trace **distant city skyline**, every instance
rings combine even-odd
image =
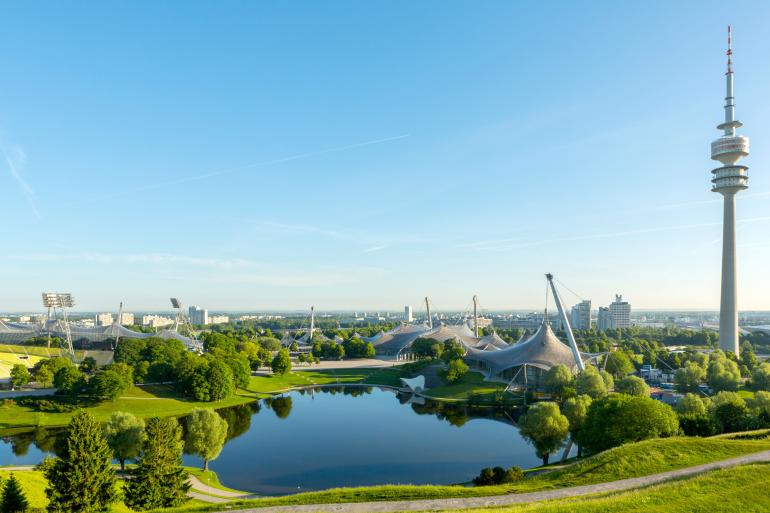
[[[713,127],[723,119],[725,29],[732,23],[737,108],[752,137],[751,189],[741,194],[737,209],[739,310],[770,310],[770,238],[770,105],[765,100],[770,74],[765,64],[770,35],[764,26],[770,5],[759,1],[739,10],[720,2],[693,2],[629,4],[403,2],[314,4],[180,4],[6,4],[0,40],[4,73],[0,81],[0,213],[4,222],[0,269],[0,311],[39,312],[41,291],[72,292],[80,311],[115,312],[122,300],[127,311],[166,311],[169,296],[215,311],[347,310],[419,311],[427,294],[436,310],[467,310],[476,293],[484,310],[542,310],[547,271],[597,308],[610,305],[617,293],[638,310],[719,310],[722,199],[709,191]],[[562,290],[570,307],[579,298]]]

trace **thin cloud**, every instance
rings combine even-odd
[[[251,260],[241,259],[227,259],[158,253],[124,254],[112,254],[85,252],[72,254],[38,253],[28,254],[6,255],[3,259],[26,262],[61,262],[66,261],[103,264],[141,264],[174,265],[178,264],[211,267],[227,269],[251,267],[263,265],[263,263]]]
[[[8,147],[0,143],[0,148],[10,174],[14,179],[21,190],[23,195],[30,206],[35,216],[40,219],[41,215],[36,205],[34,191],[22,176],[21,171],[25,166],[27,161],[27,157],[22,147],[18,145],[12,145]]]
[[[371,253],[380,251],[385,249],[389,246],[383,245],[377,245],[379,246],[374,246],[366,249],[362,252],[365,253]]]
[[[411,134],[403,134],[401,135],[377,139],[310,152],[259,162],[227,168],[202,174],[189,176],[160,182],[122,191],[111,195],[102,195],[87,202],[98,202],[109,199],[161,188],[184,184],[247,170],[319,156],[331,153],[340,152],[403,139],[411,136]]]

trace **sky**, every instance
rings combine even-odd
[[[551,272],[571,290],[561,289],[566,304],[585,298],[606,306],[617,292],[639,309],[718,309],[721,256],[722,197],[710,191],[709,145],[723,116],[726,25],[732,23],[737,116],[751,140],[750,188],[738,196],[739,308],[770,311],[770,123],[768,2],[605,2],[518,1],[154,2],[4,2],[0,8],[0,311],[38,311],[41,291],[71,292],[81,310],[115,310],[122,300],[127,310],[167,309],[171,295],[212,310],[353,309],[400,309],[429,295],[435,309],[467,309],[476,293],[483,309],[543,309],[546,273]]]

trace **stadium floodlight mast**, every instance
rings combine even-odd
[[[201,347],[196,337],[191,323],[188,316],[185,314],[182,301],[178,298],[170,298],[171,305],[177,312],[175,320],[174,331],[178,333],[180,324],[187,329],[187,336],[192,342],[193,346],[197,348],[196,350],[200,351]]]
[[[59,293],[43,292],[42,297],[43,305],[48,308],[48,323],[46,327],[48,335],[48,347],[50,348],[51,337],[50,336],[50,331],[51,311],[53,308],[54,320],[56,320],[57,314],[56,315],[57,307],[62,313],[64,326],[64,330],[67,344],[67,350],[71,358],[74,358],[74,351],[70,328],[68,322],[67,309],[74,307],[74,299],[70,293]]]

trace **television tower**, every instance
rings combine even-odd
[[[749,138],[735,134],[737,129],[743,124],[735,118],[735,106],[733,92],[733,80],[731,38],[731,29],[728,25],[728,38],[725,109],[725,121],[716,127],[723,131],[723,135],[711,143],[711,158],[720,162],[722,166],[712,170],[712,191],[722,194],[724,202],[722,263],[719,344],[722,350],[739,354],[738,317],[736,271],[736,221],[735,208],[736,194],[748,187],[748,167],[736,163],[749,154]]]

